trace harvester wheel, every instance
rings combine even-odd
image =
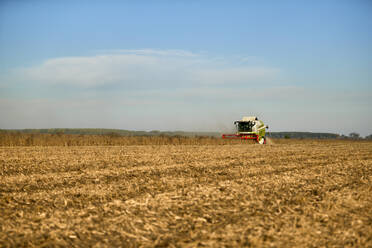
[[[266,144],[266,138],[263,136],[259,138],[258,143],[261,144]]]

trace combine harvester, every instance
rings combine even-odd
[[[266,144],[266,139],[265,135],[266,131],[265,129],[269,126],[265,126],[263,122],[256,117],[252,116],[250,117],[243,117],[242,120],[234,122],[235,126],[236,126],[237,132],[236,134],[222,134],[222,138],[225,139],[234,139],[251,140],[255,140],[260,144]]]

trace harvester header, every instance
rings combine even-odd
[[[242,120],[235,121],[234,123],[236,127],[237,132],[234,134],[222,134],[222,138],[225,139],[234,139],[251,140],[255,140],[260,144],[266,144],[266,139],[265,135],[267,126],[260,120],[256,117],[254,116],[251,116],[247,117],[243,117]]]

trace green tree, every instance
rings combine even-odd
[[[371,134],[367,136],[366,135],[365,139],[372,140],[372,134]]]

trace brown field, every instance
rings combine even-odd
[[[44,246],[117,247],[157,246],[182,247],[237,247],[242,246],[263,247],[346,247],[372,247],[372,142],[354,141],[277,140],[268,145],[244,144],[205,138],[194,139],[178,138],[174,140],[163,138],[134,142],[135,138],[127,144],[143,144],[111,146],[109,141],[105,146],[80,146],[76,143],[61,142],[62,146],[46,146],[51,143],[36,143],[37,137],[28,144],[45,146],[3,146],[8,145],[21,145],[21,141],[3,140],[0,149],[0,247]]]

